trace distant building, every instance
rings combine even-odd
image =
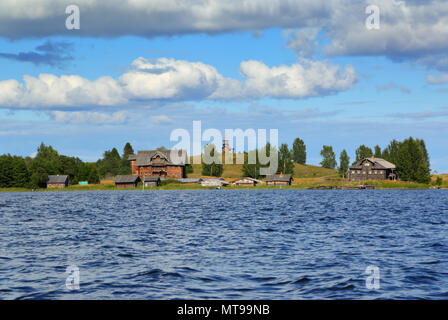
[[[220,187],[228,185],[230,183],[221,178],[201,178],[201,186],[208,187]]]
[[[243,178],[241,178],[233,181],[230,183],[234,186],[255,186],[260,183],[262,183],[262,181],[253,178],[247,177]]]
[[[63,188],[68,187],[69,183],[69,176],[67,175],[49,175],[48,178],[47,184],[47,188]]]
[[[396,180],[397,178],[395,172],[396,166],[393,164],[381,158],[377,158],[373,157],[363,159],[357,162],[348,169],[347,175],[348,181],[383,180]]]
[[[135,188],[141,180],[140,181],[140,177],[137,175],[120,175],[115,177],[115,186],[118,188],[128,188],[133,187]]]
[[[233,153],[233,148],[230,148],[229,141],[230,140],[224,139],[223,142],[222,149],[222,153]]]
[[[157,188],[160,184],[160,177],[145,176],[143,179],[144,186],[147,187],[156,186]]]
[[[267,175],[265,179],[266,185],[280,186],[287,185],[291,185],[293,179],[291,175],[289,174],[280,174],[276,175]]]
[[[169,178],[185,178],[185,167],[188,162],[187,152],[179,150],[179,155],[183,153],[183,156],[179,162],[174,161],[171,157],[171,150],[147,150],[145,151],[138,151],[138,155],[130,155],[128,159],[131,165],[131,171],[133,175],[137,175],[142,179],[146,176],[157,176],[162,179]]]

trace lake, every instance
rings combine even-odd
[[[448,299],[448,190],[160,190],[156,191],[128,191],[0,193],[0,299],[306,299]],[[76,267],[79,272],[79,288],[65,285],[68,277],[76,278]],[[365,273],[368,266],[374,269],[376,273]]]

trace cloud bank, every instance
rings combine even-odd
[[[333,94],[351,88],[357,81],[355,69],[348,64],[343,71],[338,65],[323,62],[303,59],[290,66],[283,65],[271,68],[259,61],[243,61],[240,66],[240,72],[245,81],[224,77],[212,66],[199,62],[161,58],[153,61],[142,58],[132,61],[130,68],[117,79],[105,76],[92,81],[77,75],[63,75],[59,77],[51,74],[41,74],[37,77],[25,75],[22,83],[14,79],[0,81],[0,106],[11,108],[33,108],[37,109],[90,106],[121,106],[128,104],[162,100],[167,101],[218,100],[232,100],[255,99],[267,97],[296,99]]]

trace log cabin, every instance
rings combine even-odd
[[[363,159],[350,166],[347,175],[347,179],[350,181],[382,180],[396,180],[397,178],[395,171],[396,167],[394,164],[387,161],[381,158],[375,158],[373,155],[372,157]]]
[[[287,185],[291,185],[293,179],[291,175],[292,174],[281,174],[277,175],[267,175],[265,179],[266,185],[280,186]]]
[[[171,178],[174,179],[185,178],[185,167],[188,162],[188,158],[186,152],[181,150],[178,151],[182,156],[180,161],[174,161],[171,156],[171,150],[146,150],[142,151],[138,151],[137,155],[130,155],[128,159],[130,162],[131,168],[131,172],[133,175],[137,175],[143,180],[145,176],[154,177],[159,177],[162,179],[167,179]]]
[[[133,188],[137,187],[137,186],[140,181],[140,177],[137,175],[120,175],[115,177],[115,184],[116,188]]]
[[[255,186],[259,183],[263,183],[260,180],[249,177],[245,177],[233,181],[230,183],[234,186]]]
[[[69,183],[69,176],[67,175],[49,175],[48,178],[47,184],[47,188],[63,188],[68,187]]]

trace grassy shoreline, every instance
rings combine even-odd
[[[62,189],[38,189],[16,188],[0,188],[0,192],[59,192],[82,191],[118,191],[143,190],[142,185],[135,188],[115,188],[115,186],[107,185],[97,185],[81,186],[75,185],[77,186],[72,186]],[[249,186],[230,186],[222,187],[223,190],[246,190],[251,189],[256,190],[260,189],[264,190],[271,189],[292,190],[290,189],[304,190],[309,188],[321,186],[337,188],[338,187],[354,187],[359,184],[351,184],[347,183],[343,184],[337,183],[331,183],[329,184],[296,184],[289,186],[271,186],[261,185],[253,187]],[[406,189],[410,190],[427,189],[433,188],[435,186],[408,182],[384,183],[372,182],[367,185],[374,185],[376,189]],[[145,187],[144,190],[210,190],[217,189],[214,187],[203,187],[200,185],[169,184],[164,186],[154,187]],[[448,189],[445,186],[440,189]]]

